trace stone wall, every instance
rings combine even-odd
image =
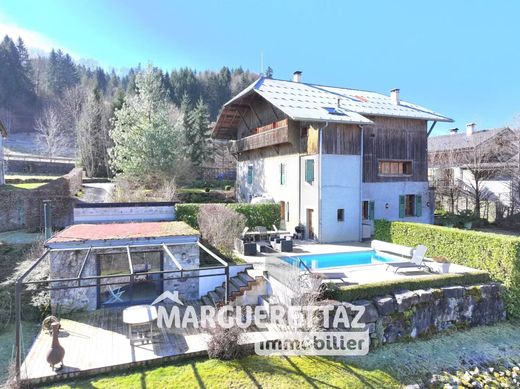
[[[165,280],[163,284],[164,288],[164,291],[178,291],[180,296],[181,300],[198,300],[199,296],[199,277],[190,278],[180,277],[180,273],[165,273],[163,278],[176,278],[169,280]],[[195,243],[193,244],[188,244],[171,246],[167,246],[171,252],[184,269],[197,269],[199,266],[199,246]],[[179,270],[175,264],[167,254],[164,255],[164,270]],[[198,271],[187,271],[183,272],[183,276],[194,276],[198,275]],[[186,258],[182,259],[182,258],[184,253]]]
[[[504,287],[496,282],[488,284],[463,287],[459,286],[445,287],[438,289],[434,289],[398,292],[392,295],[377,297],[370,301],[366,300],[353,301],[352,305],[365,306],[365,313],[361,321],[367,325],[370,333],[371,347],[428,336],[450,328],[462,328],[493,323],[504,320],[506,316],[505,304],[503,298]]]
[[[52,311],[55,312],[58,307],[60,311],[65,312],[77,310],[95,310],[97,306],[97,284],[94,279],[89,281],[82,281],[81,285],[86,287],[65,289],[51,290],[50,294]],[[77,277],[87,253],[87,250],[77,250],[75,251],[53,251],[50,255],[50,279],[69,278],[73,278]],[[91,254],[88,259],[83,272],[83,277],[97,275],[96,256]],[[78,283],[74,281],[66,282],[52,283],[50,287],[57,287],[78,286]]]
[[[73,223],[73,211],[76,200],[73,196],[81,189],[82,181],[82,169],[76,168],[67,174],[35,189],[28,190],[22,189],[15,190],[3,189],[0,188],[0,195],[2,199],[0,203],[0,232],[19,229],[40,230],[44,227],[43,218],[43,201],[49,200],[51,205],[53,227],[58,228],[63,228]]]
[[[10,174],[36,174],[57,175],[64,174],[68,172],[73,169],[75,164],[73,162],[53,161],[24,160],[20,159],[21,160],[10,159],[7,163],[7,172]]]

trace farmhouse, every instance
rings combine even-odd
[[[5,127],[1,121],[0,122],[0,185],[1,185],[5,184],[5,180],[6,162],[4,161],[3,144],[4,138],[7,138],[7,131]]]
[[[427,138],[436,122],[452,122],[449,118],[422,107],[401,100],[399,89],[392,90],[389,95],[366,91],[305,83],[301,81],[301,72],[295,72],[292,82],[261,77],[224,105],[213,131],[213,138],[232,140],[230,148],[237,158],[237,198],[243,202],[249,202],[256,197],[264,197],[278,202],[281,207],[282,227],[290,230],[303,225],[305,238],[325,242],[356,241],[371,235],[373,218],[431,223],[433,211],[433,195],[429,190],[427,170]]]

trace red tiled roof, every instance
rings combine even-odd
[[[132,223],[96,224],[81,224],[73,225],[60,232],[50,239],[47,243],[56,243],[104,240],[140,239],[181,236],[198,236],[199,232],[186,224],[187,223],[176,221],[178,222],[154,222]]]

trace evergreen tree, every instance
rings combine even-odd
[[[188,114],[184,129],[185,139],[184,138],[186,154],[189,158],[194,166],[200,166],[207,156],[208,149],[208,144],[210,136],[209,120],[208,107],[200,97],[196,105]]]
[[[33,113],[35,96],[32,83],[25,69],[17,47],[13,41],[9,36],[5,36],[0,45],[0,116],[5,125],[10,129],[18,127],[33,128]]]
[[[139,73],[136,77],[136,94],[132,96],[127,95],[121,109],[115,111],[114,126],[110,134],[114,145],[110,152],[112,169],[116,172],[143,178],[149,175],[168,177],[175,175],[175,171],[179,157],[179,133],[178,114],[169,102],[162,84],[161,73],[150,66],[146,71]]]
[[[32,74],[32,69],[28,51],[22,38],[20,37],[19,36],[17,43],[17,48],[19,56],[20,63],[25,74],[28,78],[31,78]]]
[[[108,150],[109,144],[108,123],[100,89],[96,87],[87,95],[78,123],[78,154],[81,163],[88,177],[109,176],[109,171]]]

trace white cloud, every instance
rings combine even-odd
[[[79,58],[80,57],[57,42],[38,32],[23,28],[4,20],[3,21],[0,14],[0,40],[6,35],[9,35],[15,42],[20,37],[23,39],[30,52],[34,52],[37,53],[43,51],[48,53],[53,48],[58,49],[58,48],[75,58]]]

